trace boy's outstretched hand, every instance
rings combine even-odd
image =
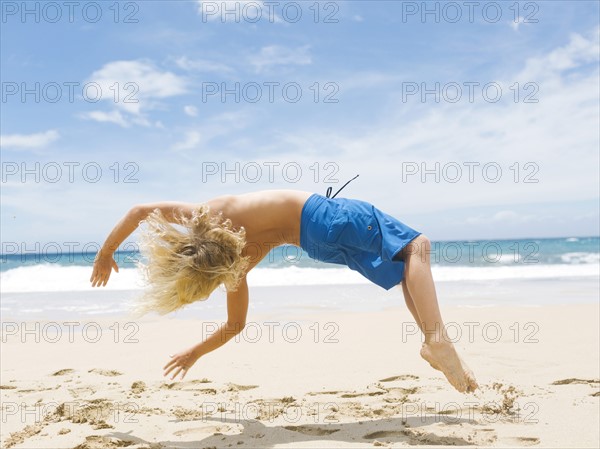
[[[163,376],[167,376],[170,372],[174,370],[171,380],[181,373],[181,379],[182,381],[188,371],[199,358],[196,354],[193,348],[174,355],[170,355],[171,359],[164,367],[165,372],[164,372]]]
[[[118,266],[116,262],[111,255],[107,256],[102,256],[98,255],[95,260],[93,268],[93,272],[91,276],[90,281],[92,283],[92,287],[101,286],[105,286],[109,279],[112,269],[118,272]]]

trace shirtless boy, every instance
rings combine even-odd
[[[273,190],[217,197],[201,204],[169,202],[135,205],[116,225],[96,257],[91,278],[92,286],[105,286],[113,269],[119,270],[112,256],[121,243],[143,222],[147,225],[143,238],[143,250],[148,258],[146,273],[150,286],[142,304],[143,311],[171,312],[194,301],[206,299],[217,286],[226,285],[228,320],[216,333],[190,348],[172,356],[164,368],[164,376],[172,373],[171,380],[181,373],[181,380],[199,358],[221,346],[243,330],[246,320],[249,297],[246,276],[274,246],[285,244],[300,246],[310,257],[323,261],[347,265],[386,290],[398,285],[402,290],[407,306],[425,336],[420,354],[433,368],[441,371],[459,392],[473,392],[478,386],[474,375],[458,355],[453,345],[446,336],[430,267],[430,243],[427,237],[366,202],[342,198],[330,198],[308,192],[288,190]]]

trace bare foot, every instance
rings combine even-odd
[[[472,372],[465,363],[461,360],[452,344],[446,342],[432,343],[424,343],[420,352],[421,355],[433,368],[442,372],[450,383],[460,392],[472,392],[479,387]]]

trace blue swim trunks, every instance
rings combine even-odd
[[[361,274],[374,283],[388,290],[401,282],[404,275],[404,262],[395,258],[404,247],[421,233],[411,228],[364,201],[342,198],[330,198],[317,194],[312,194],[303,206],[301,217],[300,246],[312,258],[320,261],[345,265]]]

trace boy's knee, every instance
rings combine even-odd
[[[410,243],[409,255],[416,255],[422,258],[428,257],[431,252],[431,242],[428,237],[423,234],[420,234]]]
[[[423,234],[421,234],[414,240],[419,243],[418,244],[420,253],[430,253],[431,249],[431,242],[428,237]]]
[[[398,255],[398,260],[406,261],[412,256],[416,255],[423,258],[429,255],[431,251],[431,243],[429,239],[425,235],[421,234],[408,243],[406,246]]]

